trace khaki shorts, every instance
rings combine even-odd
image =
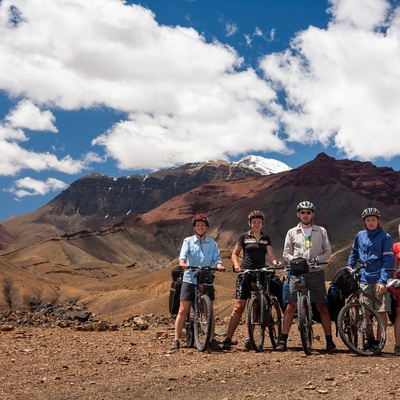
[[[382,295],[377,295],[377,289],[378,283],[372,284],[360,284],[360,288],[366,293],[372,295],[377,301],[361,295],[360,300],[364,302],[379,312],[386,312],[390,311],[390,293],[388,292]]]
[[[320,304],[325,304],[328,302],[326,292],[325,280],[324,275],[324,270],[319,270],[321,271],[310,272],[304,275],[305,281],[309,289],[311,301]],[[300,281],[300,277],[290,276],[289,287],[289,292],[286,301],[292,303],[297,302],[297,292],[298,282]]]

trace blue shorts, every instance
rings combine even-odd
[[[196,285],[185,282],[182,282],[181,292],[180,297],[180,301],[193,301],[195,296],[195,289]],[[209,297],[211,301],[215,300],[215,295],[214,284],[209,284],[211,285],[207,285],[206,292],[206,293]]]

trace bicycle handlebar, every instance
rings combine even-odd
[[[268,268],[270,267],[265,267],[257,269],[248,269],[240,271],[238,274],[241,274],[253,272],[271,272],[275,273],[276,270],[280,270],[284,269],[284,265],[283,267],[274,267]]]
[[[355,275],[359,273],[362,269],[367,267],[367,263],[360,260],[357,260],[355,269],[354,267],[353,269],[352,267],[347,265],[346,267],[348,267],[353,275]],[[384,269],[384,271],[391,272],[393,272],[397,270],[395,269]]]
[[[205,270],[213,272],[218,272],[218,269],[216,267],[206,266],[189,266],[188,265],[187,270],[192,272],[201,270]]]

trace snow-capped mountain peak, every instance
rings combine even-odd
[[[248,168],[252,169],[262,175],[268,175],[285,171],[293,169],[286,164],[274,159],[265,158],[260,156],[247,155],[235,163],[243,165]]]

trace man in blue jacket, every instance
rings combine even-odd
[[[392,247],[392,237],[381,228],[380,223],[380,212],[375,208],[371,207],[364,210],[362,214],[366,229],[357,233],[348,260],[348,265],[354,269],[358,260],[366,264],[366,267],[361,270],[360,283],[361,288],[367,293],[375,297],[380,302],[376,302],[364,296],[363,301],[375,309],[380,315],[386,328],[387,325],[387,312],[390,311],[390,295],[387,290],[386,284],[387,280],[391,278],[394,263]],[[370,346],[372,347],[376,342],[371,339]]]

